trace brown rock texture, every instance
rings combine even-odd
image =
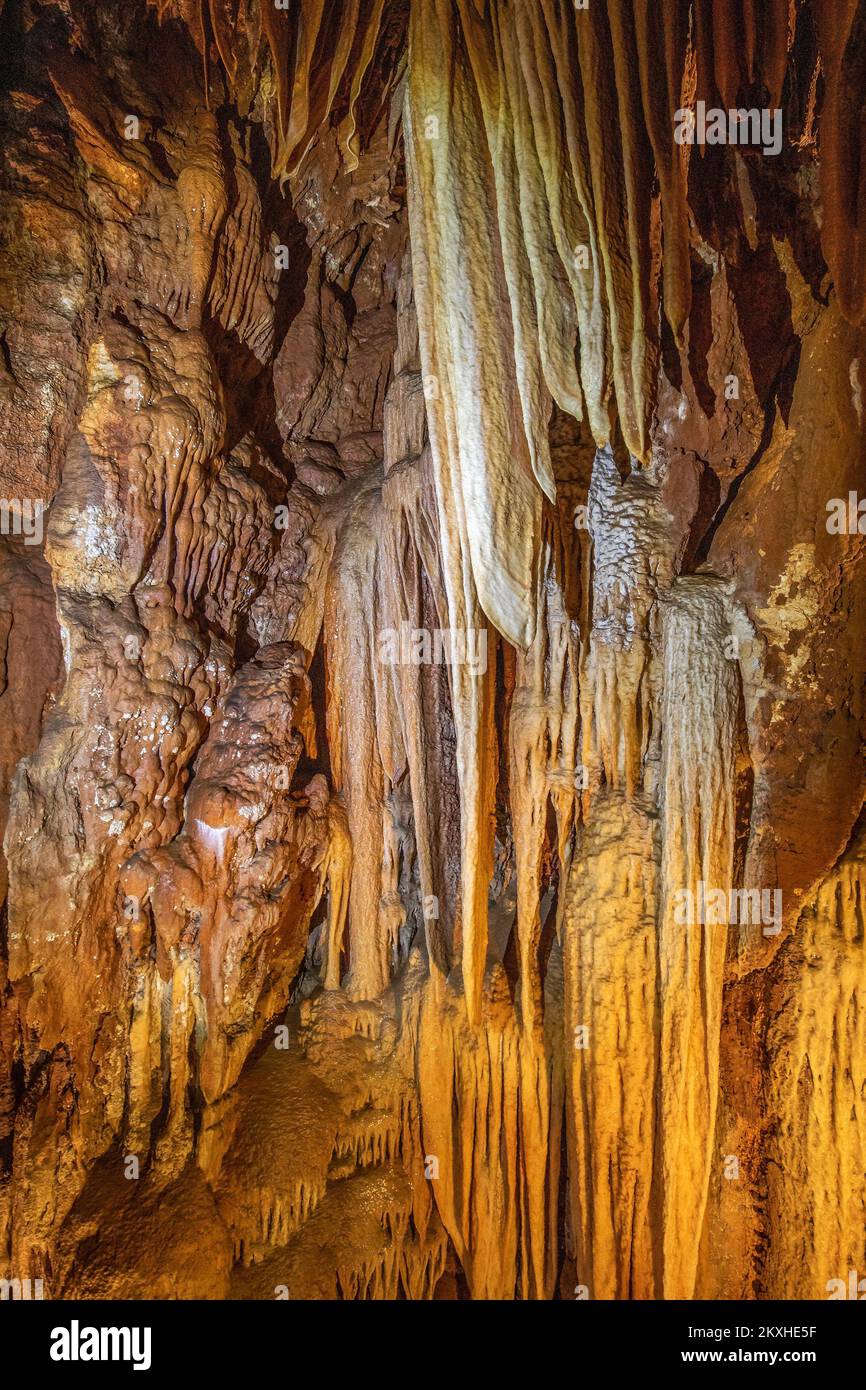
[[[8,0],[0,8],[0,824],[0,1280],[43,1279],[50,1298],[365,1299],[820,1299],[866,1264],[866,958],[864,954],[866,545],[863,137],[865,2],[714,0],[306,0],[281,6],[262,0]]]

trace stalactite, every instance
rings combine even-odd
[[[497,378],[500,351],[508,351],[507,340],[479,357],[471,343],[448,341],[457,324],[439,324],[436,309],[439,282],[446,271],[460,282],[473,261],[471,250],[452,234],[461,226],[453,211],[454,185],[439,150],[445,140],[424,142],[415,124],[430,115],[447,133],[454,107],[444,76],[450,71],[446,30],[440,35],[414,27],[412,42],[445,57],[438,81],[417,67],[422,88],[409,94],[406,116],[408,174],[412,190],[436,186],[436,200],[411,199],[414,279],[439,525],[443,582],[447,600],[449,629],[455,633],[488,632],[483,613],[492,614],[500,630],[524,641],[535,625],[527,600],[538,499],[527,467],[514,469],[513,431],[505,410],[494,427],[486,420],[484,434],[505,447],[489,470],[462,468],[460,451],[471,445],[487,455],[481,432],[480,400],[514,401],[514,390]],[[487,640],[487,664],[481,672],[462,664],[451,667],[450,678],[460,776],[461,868],[460,922],[464,984],[471,1018],[478,1020],[487,944],[487,896],[491,857],[490,815],[495,783],[491,738],[493,642]],[[492,379],[457,390],[451,375],[473,363]],[[471,100],[467,76],[457,64],[458,99]],[[510,481],[507,493],[487,482],[503,471]],[[477,278],[474,290],[483,296],[490,293],[486,273]],[[413,26],[425,23],[424,7],[413,10]],[[463,485],[482,488],[464,498]],[[476,191],[483,205],[487,194],[481,186]],[[475,232],[484,245],[483,223]]]
[[[709,0],[695,0],[695,25],[703,72],[701,97],[711,103],[716,91],[727,107],[737,107],[740,97],[764,82],[771,107],[779,104],[796,17],[796,7],[787,0],[772,0],[764,5],[757,5],[754,0],[738,0],[726,7],[713,6]]]
[[[484,115],[450,5],[424,3],[413,8],[412,51],[426,56],[410,64],[407,125],[414,278],[425,386],[443,543],[446,587],[452,608],[467,605],[467,626],[472,617],[470,578],[482,609],[508,639],[524,647],[534,632],[533,591],[534,541],[539,532],[542,495],[536,483],[515,380],[515,338],[508,305],[508,276],[485,170],[489,155],[480,125]],[[462,302],[466,310],[459,318],[443,311],[443,303]],[[546,466],[540,480],[553,491]]]
[[[273,173],[283,180],[295,173],[324,122],[330,117],[341,83],[348,77],[350,88],[348,110],[338,132],[348,170],[357,168],[359,153],[356,112],[365,78],[373,58],[382,22],[385,0],[349,0],[345,6],[331,6],[324,0],[304,0],[303,4],[278,6],[265,0],[249,0],[233,9],[223,0],[148,0],[162,20],[174,14],[187,25],[203,60],[206,80],[208,71],[207,47],[211,30],[228,80],[245,102],[250,100],[256,72],[262,60],[261,39],[264,35],[273,69],[276,94],[276,139],[273,154]],[[245,81],[238,82],[241,68]]]
[[[525,1298],[551,1297],[555,1268],[546,1249],[552,1208],[556,1201],[562,1086],[555,1027],[546,1048],[516,1026],[503,973],[499,966],[485,991],[485,1012],[480,1027],[469,1027],[465,1003],[452,997],[439,1004],[432,991],[427,991],[413,1024],[425,1152],[434,1161],[432,1186],[436,1205],[463,1266],[474,1298],[511,1299],[519,1286]]]
[[[440,976],[448,975],[453,937],[453,911],[447,890],[440,833],[433,821],[430,798],[436,785],[444,792],[448,780],[442,750],[431,734],[425,713],[442,690],[445,677],[438,668],[403,660],[391,667],[409,776],[422,902],[436,908],[425,913],[425,935],[432,969]],[[397,635],[429,631],[429,619],[435,615],[437,629],[446,629],[445,612],[431,614],[431,598],[439,598],[439,560],[427,454],[414,466],[391,469],[383,487],[384,514],[388,518],[382,579],[384,628]]]
[[[542,861],[549,801],[556,809],[560,892],[563,896],[569,862],[569,844],[583,782],[577,747],[579,692],[579,636],[576,619],[568,614],[564,597],[566,553],[557,525],[548,519],[543,547],[536,636],[527,653],[517,652],[514,687],[509,708],[510,772],[509,781],[517,882],[517,934],[519,951],[522,1025],[529,1031],[534,1027],[541,994],[539,953],[543,907]]]
[[[643,108],[659,181],[663,232],[663,256],[664,310],[678,342],[682,344],[691,306],[691,280],[687,197],[688,147],[675,145],[675,112],[682,107],[689,32],[689,5],[687,0],[675,0],[663,17],[654,0],[634,0],[634,18]]]
[[[379,493],[368,490],[356,498],[336,550],[326,599],[325,646],[329,682],[328,733],[336,784],[344,798],[353,853],[349,914],[349,988],[358,998],[375,998],[389,983],[391,963],[389,934],[383,930],[383,873],[384,845],[382,810],[387,795],[383,744],[392,730],[391,712],[380,705],[383,688],[377,632],[380,628],[377,580],[376,512],[380,504]]]
[[[52,1273],[52,1295],[326,1299],[819,1297],[863,1263],[862,793],[864,553],[858,505],[864,383],[861,141],[863,6],[847,0],[832,18],[812,0],[612,0],[582,8],[564,0],[151,0],[115,24],[103,2],[21,3],[1,10],[25,57],[0,106],[13,131],[2,169],[13,210],[0,216],[0,464],[17,488],[52,501],[43,544],[0,530],[0,812],[9,804],[0,889],[9,881],[8,931],[0,930],[0,1272]],[[676,113],[698,102],[784,110],[778,154],[678,145]],[[765,886],[787,896],[770,932],[732,909]],[[28,634],[52,630],[31,672]],[[142,1167],[135,1198],[118,1160]]]
[[[583,759],[588,777],[634,793],[644,772],[652,738],[658,743],[659,724],[658,620],[657,597],[673,579],[676,545],[672,521],[652,474],[635,470],[622,482],[610,448],[596,453],[588,499],[589,530],[593,546],[592,623],[581,693]],[[658,759],[657,745],[652,758]]]
[[[862,324],[866,315],[866,253],[864,207],[866,180],[863,175],[864,137],[862,126],[862,96],[864,75],[863,10],[859,0],[846,0],[831,13],[819,6],[816,11],[825,97],[820,124],[821,161],[820,168],[825,213],[822,223],[822,245],[835,278],[842,310],[851,323]]]

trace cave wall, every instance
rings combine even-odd
[[[0,1251],[9,1277],[44,1277],[53,1296],[616,1298],[816,1297],[863,1262],[863,548],[859,530],[833,531],[828,514],[862,479],[863,312],[859,161],[863,16],[855,0],[832,27],[818,5],[621,0],[579,11],[564,0],[312,0],[293,7],[6,1],[0,471],[3,495],[45,504],[40,536],[2,535],[4,930],[0,960]],[[779,108],[779,151],[676,143],[677,111],[697,104]],[[719,919],[681,909],[713,891],[726,900]]]

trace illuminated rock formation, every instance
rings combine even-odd
[[[302,0],[134,0],[6,0],[0,295],[0,818],[0,1277],[43,1278],[52,1297],[643,1299],[822,1297],[865,1262],[863,836],[866,609],[862,172],[864,5],[846,0],[832,24],[818,1],[605,0]]]

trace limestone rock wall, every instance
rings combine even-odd
[[[818,4],[536,0],[306,0],[298,6],[9,0],[0,19],[11,56],[5,63],[0,362],[0,713],[3,917],[0,947],[0,1273],[45,1279],[53,1297],[598,1298],[822,1297],[866,1260],[862,1151],[864,600],[860,159],[862,4],[847,0],[833,26]],[[677,125],[699,105],[779,113],[754,146],[678,142]]]

